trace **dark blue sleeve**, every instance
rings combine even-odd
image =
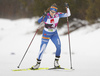
[[[47,19],[47,17],[46,15],[44,19],[43,20],[43,16],[38,19],[38,23],[42,23],[40,22],[45,21],[46,23]]]
[[[41,23],[43,19],[43,16],[38,19],[38,23]]]

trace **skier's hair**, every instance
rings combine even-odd
[[[55,3],[51,6],[57,7],[57,4]]]
[[[50,8],[52,8],[52,7],[56,9],[58,9],[56,3],[53,4],[53,6],[52,4]]]
[[[52,5],[46,10],[43,12],[47,12],[50,11],[50,8],[53,7],[57,9],[58,9],[56,3],[55,3]]]

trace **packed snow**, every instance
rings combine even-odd
[[[17,71],[15,72],[11,70],[15,69],[19,69],[17,67],[25,52],[29,44],[35,33],[35,32],[39,25],[34,22],[39,18],[33,18],[31,19],[22,19],[14,20],[4,19],[0,19],[0,76],[39,76],[62,76],[100,76],[100,37],[100,23],[93,24],[92,26],[86,26],[79,29],[75,31],[70,34],[71,41],[72,59],[72,64],[74,71],[62,71],[48,70],[30,71]],[[20,67],[20,69],[24,68],[28,68],[36,64],[36,59],[38,55],[39,50],[41,41],[41,36],[43,35],[36,35],[34,40],[29,49]],[[61,49],[62,49],[61,56],[59,63],[62,66],[60,67],[70,68],[70,60],[69,53],[68,36],[66,35],[61,35],[66,29],[67,31],[67,25],[64,25],[64,27],[58,30],[58,31],[62,46]],[[55,56],[55,51],[56,49],[53,43],[50,41],[43,55],[42,62],[40,67],[53,67],[54,60]]]

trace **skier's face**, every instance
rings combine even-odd
[[[52,10],[51,9],[50,14],[52,17],[55,15],[56,11]]]

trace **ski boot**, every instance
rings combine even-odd
[[[38,69],[40,66],[41,60],[36,59],[38,60],[37,61],[36,65],[31,67],[30,69],[33,70]]]
[[[56,56],[54,62],[54,68],[58,69],[61,68],[58,62],[60,57]]]

